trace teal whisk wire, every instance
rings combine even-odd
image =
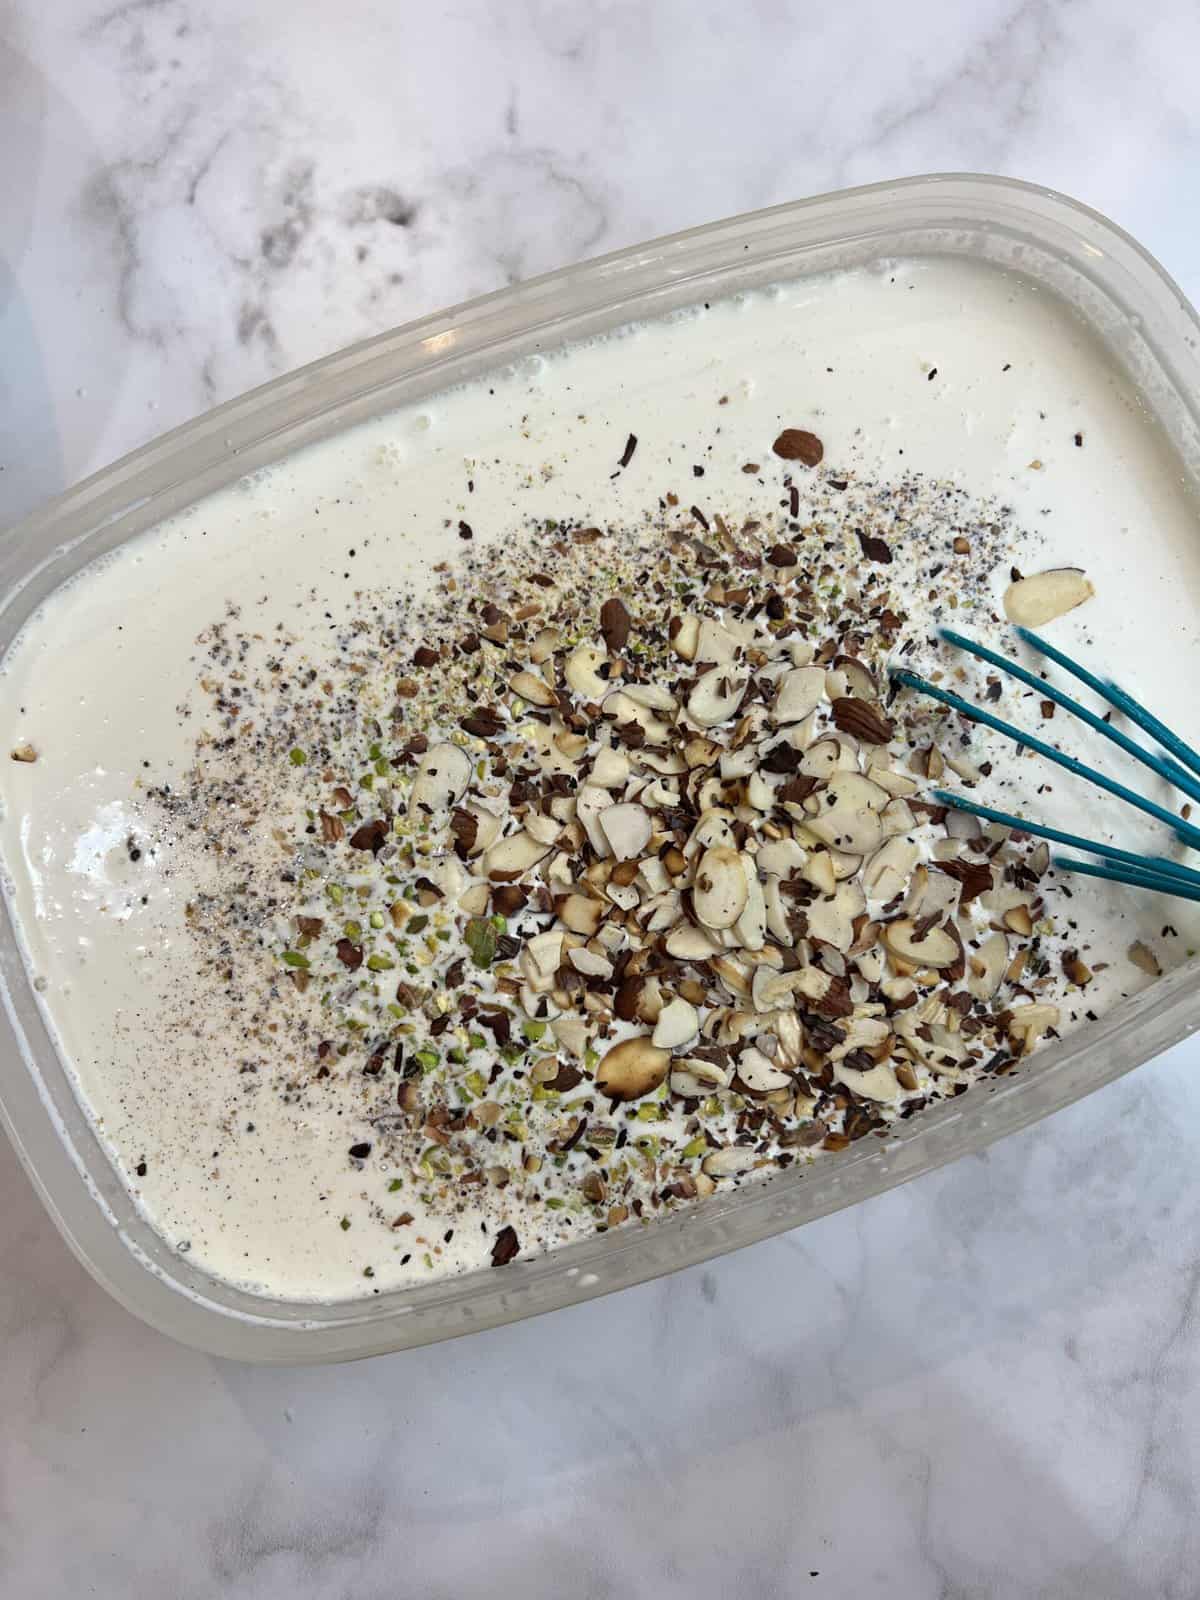
[[[1010,676],[1028,685],[1044,698],[1063,708],[1162,778],[1179,788],[1193,800],[1200,803],[1200,782],[1174,764],[1151,752],[1065,693],[1014,661],[951,629],[943,628],[938,631],[941,638],[952,645],[998,668]]]
[[[1168,825],[1186,845],[1200,850],[1200,830],[1151,800],[1147,799],[1116,780],[1062,752],[1035,736],[1020,729],[980,707],[902,667],[891,672],[893,681],[933,699],[994,730],[1018,745],[1031,749],[1065,770],[1082,777],[1146,814]],[[1176,779],[1165,770],[1162,775],[1174,785]]]
[[[1200,754],[1111,680],[1102,680],[1044,639],[1027,628],[1019,627],[1015,631],[1025,643],[1083,683],[1150,735],[1192,772],[1200,775]]]
[[[1192,800],[1200,800],[1200,754],[1115,683],[1103,679],[1029,629],[1017,628],[1018,636],[1034,650],[1085,685],[1154,740],[1166,754],[1155,753],[1017,661],[947,627],[938,631],[944,642],[996,668],[1069,713]],[[1082,851],[1099,859],[1091,861],[1055,854],[1050,861],[1056,869],[1200,902],[1200,873],[1162,855],[1133,852],[978,803],[940,788],[932,792],[939,803],[991,822]],[[892,681],[951,708],[1165,824],[1186,847],[1200,850],[1200,829],[1156,802],[989,711],[901,666],[891,669]]]
[[[1200,886],[1190,885],[1175,877],[1124,867],[1088,862],[1067,857],[1052,857],[1052,865],[1056,868],[1090,877],[1152,890],[1159,893],[1195,902],[1200,900]]]
[[[974,802],[954,792],[939,789],[933,792],[933,798],[939,803],[968,814],[1057,843],[1097,855],[1114,863],[1155,872],[1200,889],[1200,873],[1162,857],[1147,856],[1109,845]]]

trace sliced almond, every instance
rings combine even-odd
[[[677,1059],[672,1062],[669,1078],[669,1086],[672,1093],[684,1098],[700,1099],[706,1097],[714,1087],[724,1087],[709,1084],[688,1070],[682,1062]]]
[[[838,887],[830,853],[826,850],[817,850],[807,856],[799,875],[825,895],[833,895]]]
[[[503,818],[481,805],[469,804],[462,808],[474,822],[474,831],[472,836],[469,823],[461,831],[458,825],[462,818],[457,811],[452,821],[452,830],[461,848],[464,837],[471,837],[470,847],[466,850],[469,857],[481,855],[497,841],[503,828]]]
[[[585,736],[565,729],[554,734],[553,741],[555,748],[571,762],[575,762],[587,748],[588,742]]]
[[[901,837],[894,837],[886,842],[871,858],[863,872],[863,886],[868,895],[885,903],[903,891],[919,854],[918,847],[910,841]]]
[[[751,1000],[755,1010],[761,1013],[773,1012],[790,1005],[792,996],[798,992],[812,998],[821,998],[828,986],[827,975],[821,974],[820,994],[814,996],[810,994],[811,985],[808,974],[817,970],[804,968],[787,972],[777,972],[765,964],[755,968],[751,989]]]
[[[632,884],[623,884],[613,879],[605,887],[604,893],[607,899],[622,910],[630,912],[635,911],[640,903],[640,896],[636,887]]]
[[[1033,922],[1028,905],[1022,904],[1012,907],[1003,914],[1003,922],[1009,930],[1023,937],[1029,937],[1033,931]]]
[[[597,669],[608,659],[603,650],[585,643],[579,643],[567,658],[563,668],[564,679],[570,689],[577,695],[590,702],[600,702],[609,691],[611,684],[607,679],[600,676]]]
[[[621,1042],[609,1049],[597,1066],[595,1080],[597,1091],[611,1099],[628,1103],[642,1098],[659,1087],[666,1078],[671,1058],[666,1050],[656,1047],[648,1036],[638,1036]]]
[[[641,729],[648,743],[657,746],[665,745],[672,737],[673,731],[671,724],[661,718],[646,706],[635,700],[623,690],[616,690],[607,695],[603,703],[604,714],[618,723],[634,723]]]
[[[1006,590],[1004,596],[1004,612],[1012,623],[1029,627],[1037,627],[1054,620],[1087,601],[1094,595],[1094,587],[1081,570],[1070,568],[1049,570],[1014,582]]]
[[[865,911],[866,904],[861,887],[857,882],[847,881],[837,885],[832,897],[812,903],[807,910],[809,935],[843,952],[848,951],[853,941],[853,920]]]
[[[751,1093],[765,1094],[774,1090],[787,1087],[791,1081],[789,1075],[776,1066],[774,1062],[757,1048],[752,1046],[743,1050],[737,1061],[737,1076]]]
[[[819,740],[806,750],[800,763],[799,770],[801,774],[823,780],[827,779],[838,769],[841,753],[838,741],[831,738],[824,738]]]
[[[623,788],[629,778],[632,769],[629,759],[623,752],[607,747],[602,747],[597,753],[588,776],[588,783],[607,790]]]
[[[687,706],[688,714],[692,721],[701,727],[714,727],[728,720],[735,714],[745,691],[745,678],[726,667],[716,667],[706,672],[698,679],[689,696]]]
[[[549,853],[550,847],[523,830],[498,841],[482,857],[482,868],[490,880],[500,882],[511,881],[529,869]]]
[[[540,665],[547,660],[562,647],[562,638],[557,629],[547,626],[539,630],[532,641],[529,654],[532,662],[536,665]]]
[[[912,832],[917,825],[915,816],[905,799],[898,797],[889,801],[880,814],[881,829],[885,838],[894,837]]]
[[[554,691],[539,674],[524,670],[515,674],[509,684],[510,690],[524,700],[538,707],[546,708],[558,705],[557,696]]]
[[[678,701],[669,691],[660,685],[648,683],[628,683],[625,688],[625,692],[631,700],[647,709],[664,714],[671,714],[678,710]]]
[[[882,939],[889,951],[917,967],[926,966],[938,969],[953,965],[960,955],[959,947],[956,941],[943,927],[931,927],[920,940],[916,938],[914,924],[912,918],[904,918],[887,924],[882,931]]]
[[[524,821],[525,830],[530,836],[549,847],[556,843],[563,831],[562,824],[554,817],[530,810],[525,816]]]
[[[834,1069],[834,1077],[854,1094],[862,1098],[881,1103],[896,1103],[900,1097],[900,1087],[895,1071],[890,1064],[883,1062],[868,1070],[858,1070],[839,1063]]]
[[[700,627],[700,619],[694,615],[687,615],[680,620],[679,624],[671,638],[672,649],[684,660],[690,662],[696,658]]]
[[[1043,1034],[1049,1029],[1057,1026],[1059,1019],[1059,1010],[1057,1006],[1046,1003],[1035,1003],[1014,1008],[1009,1015],[1009,1034],[1023,1044],[1023,1054],[1030,1054]]]
[[[543,774],[575,776],[577,756],[569,752],[571,748],[560,743],[562,730],[536,723],[531,728],[523,731],[529,740],[531,752]]]
[[[568,929],[586,937],[594,936],[600,925],[604,914],[603,903],[586,895],[574,893],[559,898],[555,902],[555,912]]]
[[[716,762],[722,753],[722,745],[698,735],[687,740],[683,748],[684,760],[689,770],[706,768]]]
[[[877,810],[865,804],[856,804],[850,795],[843,800],[834,789],[832,784],[821,794],[821,803],[829,806],[806,822],[807,830],[821,841],[841,851],[859,856],[870,854],[879,848],[882,838],[882,824]],[[882,796],[884,792],[861,777],[856,781]],[[842,774],[848,778],[858,775]]]
[[[604,812],[613,805],[612,796],[604,789],[590,783],[582,786],[578,792],[576,814],[578,822],[582,825],[593,848],[600,857],[606,857],[611,853],[607,838],[600,821]]]
[[[648,933],[659,933],[674,928],[681,918],[682,906],[679,893],[672,890],[654,896],[640,907],[640,920]]]
[[[854,657],[842,655],[835,658],[834,667],[841,673],[845,686],[845,693],[854,698],[874,702],[879,699],[879,691],[871,672],[862,661]]]
[[[705,962],[720,954],[720,947],[702,929],[689,924],[680,924],[667,935],[664,945],[667,954],[678,960],[693,962]]]
[[[721,808],[714,807],[703,811],[684,848],[684,855],[690,858],[711,846],[721,845],[735,847],[735,837],[732,826],[733,818],[729,812]]]
[[[835,848],[830,848],[829,853],[836,882],[840,882],[858,875],[862,865],[863,855],[842,851]]]
[[[673,1063],[673,1070],[677,1068],[685,1071],[702,1085],[721,1088],[728,1087],[732,1077],[732,1070],[699,1057],[684,1056],[677,1057]]]
[[[750,970],[745,961],[727,954],[722,954],[712,961],[713,970],[733,995],[742,998],[749,998],[751,991],[751,981]]]
[[[551,1022],[551,1030],[558,1045],[579,1060],[584,1060],[590,1039],[591,1029],[586,1019],[566,1016],[560,1016]]]
[[[599,814],[598,821],[606,839],[611,853],[621,862],[635,860],[645,851],[651,835],[650,813],[640,804],[633,801],[607,805]]]
[[[783,945],[790,946],[793,941],[790,923],[779,885],[780,881],[778,877],[768,875],[762,885],[766,925],[771,936]]]
[[[868,778],[895,798],[902,798],[915,794],[917,787],[916,781],[891,769],[877,766],[869,766],[867,772]]]
[[[748,892],[745,906],[733,926],[733,931],[740,945],[748,951],[757,952],[764,947],[766,931],[766,909],[763,891],[756,872],[752,858],[742,854],[741,861]]]
[[[779,679],[772,711],[777,723],[788,724],[801,722],[818,706],[824,693],[825,675],[821,668],[812,665],[790,669]]]
[[[575,970],[588,977],[595,977],[606,980],[612,977],[614,970],[613,963],[605,956],[586,947],[576,947],[567,952],[567,960]]]
[[[527,987],[536,995],[548,994],[555,986],[557,970],[562,960],[563,935],[561,930],[554,930],[536,936],[525,942],[518,962]]]
[[[694,1038],[699,1030],[699,1018],[695,1007],[682,998],[676,997],[662,1007],[652,1037],[652,1042],[656,1047],[674,1052]]]
[[[681,775],[688,769],[682,754],[676,750],[665,751],[661,749],[644,748],[636,751],[634,757],[638,765],[663,775]]]
[[[410,792],[408,808],[410,817],[434,816],[450,808],[461,798],[471,780],[472,764],[469,756],[459,746],[446,742],[434,746],[422,757]]]
[[[1127,954],[1128,959],[1143,972],[1152,977],[1156,978],[1162,976],[1162,968],[1155,954],[1147,945],[1140,941],[1136,941],[1130,945]]]
[[[712,1178],[740,1175],[752,1169],[758,1160],[756,1153],[751,1149],[732,1146],[707,1154],[702,1163],[702,1172]]]
[[[695,659],[703,663],[718,665],[730,663],[736,658],[737,641],[732,632],[714,619],[705,616],[699,622],[695,655]]]
[[[1002,933],[994,932],[981,941],[979,948],[969,954],[967,963],[966,986],[972,996],[983,1001],[991,1000],[999,989],[1008,961],[1007,941]]]
[[[855,958],[855,967],[868,984],[879,984],[885,979],[887,972],[884,950],[874,943],[878,936],[878,924],[869,923],[864,930],[872,942],[868,948],[864,948]],[[862,942],[863,934],[856,941],[856,945]]]
[[[807,853],[790,837],[765,842],[761,845],[754,859],[758,872],[785,878],[789,877],[803,866]]]
[[[719,845],[705,850],[698,863],[693,890],[693,903],[696,916],[708,929],[730,928],[739,918],[746,905],[749,891],[746,875],[739,852],[727,846]]]

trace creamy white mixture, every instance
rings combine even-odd
[[[396,1281],[399,1249],[356,1223],[366,1204],[364,1173],[345,1161],[345,1129],[260,1097],[236,1128],[226,1106],[237,1042],[212,1038],[199,1015],[192,1040],[173,1032],[167,1053],[154,1021],[194,958],[183,910],[194,886],[172,874],[184,845],[152,832],[143,786],[184,773],[209,710],[197,635],[235,609],[240,628],[285,626],[314,657],[360,586],[427,586],[434,563],[460,554],[459,519],[470,522],[474,552],[539,516],[636,521],[667,492],[777,518],[780,490],[742,472],[746,461],[765,461],[781,426],[811,428],[825,441],[824,473],[927,474],[1000,499],[1027,534],[1013,556],[1026,571],[1063,564],[1087,568],[1096,598],[1048,629],[1058,644],[1109,670],[1188,738],[1200,738],[1193,691],[1200,575],[1195,505],[1130,393],[1080,324],[1020,280],[964,263],[920,260],[751,294],[544,358],[352,430],[206,500],[83,574],[49,601],[7,656],[0,685],[6,739],[36,749],[36,762],[5,762],[0,842],[29,967],[84,1100],[140,1202],[161,1231],[215,1273],[277,1295],[335,1299]],[[1147,980],[1122,957],[1136,938],[1173,966],[1200,940],[1194,907],[1075,880],[1070,912],[1085,959],[1107,965],[1066,1023],[1109,1005]],[[1164,836],[1085,784],[1008,754],[1005,791],[974,791],[1013,810],[1023,789],[1031,815],[1136,848],[1165,848]],[[461,1231],[447,1244],[430,1217],[423,1274],[480,1265],[485,1245]],[[1096,741],[1080,734],[1068,746],[1096,761]],[[639,441],[627,467],[617,468],[630,433]]]

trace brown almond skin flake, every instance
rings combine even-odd
[[[959,860],[946,861],[929,861],[930,868],[958,880],[962,886],[961,903],[965,906],[973,899],[991,889],[993,881],[991,867],[986,863],[971,863]]]
[[[796,460],[811,468],[817,466],[823,458],[824,448],[822,441],[814,434],[806,430],[787,428],[782,431],[772,445],[773,453],[785,460]]]
[[[876,744],[886,744],[892,739],[894,731],[892,724],[879,708],[867,702],[850,697],[839,697],[832,702],[832,715],[835,726],[841,731],[848,733],[865,743]]]
[[[481,738],[488,739],[495,737],[505,725],[503,719],[491,708],[484,707],[460,719],[460,726],[467,732]]]
[[[886,541],[880,537],[869,535],[859,529],[857,535],[863,555],[866,560],[883,564],[891,564],[893,560],[892,551]]]
[[[336,951],[339,960],[351,971],[357,970],[362,964],[364,958],[362,949],[347,938],[342,938],[337,942]]]
[[[514,1228],[507,1224],[497,1235],[492,1247],[491,1258],[493,1266],[502,1266],[511,1262],[518,1255],[520,1248],[519,1240]]]
[[[388,828],[386,821],[377,818],[360,826],[350,838],[349,843],[352,848],[377,854],[387,840]]]
[[[628,611],[621,599],[613,597],[605,601],[600,610],[600,625],[605,644],[611,656],[619,654],[627,642],[631,632],[631,619]]]
[[[472,813],[461,808],[455,808],[451,814],[450,830],[456,842],[460,846],[463,853],[469,853],[474,847],[478,831],[478,821]]]

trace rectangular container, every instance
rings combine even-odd
[[[890,257],[960,255],[1020,274],[1066,303],[1097,335],[1165,436],[1185,480],[1200,494],[1200,321],[1175,284],[1135,241],[1097,213],[1052,191],[997,178],[949,174],[876,185],[791,204],[672,236],[558,272],[421,320],[283,377],[186,425],[97,474],[7,534],[0,545],[0,653],[44,598],[87,563],[218,488],[315,440],[511,361],[710,297]],[[666,1217],[643,1230],[621,1230],[574,1244],[542,1259],[322,1308],[261,1298],[217,1282],[164,1244],[136,1208],[90,1125],[38,1012],[6,905],[0,944],[0,977],[5,1013],[0,1115],[21,1160],[65,1240],[92,1275],[135,1315],[183,1342],[223,1356],[270,1362],[345,1360],[461,1335],[596,1296],[723,1253],[874,1195],[1036,1121],[1141,1064],[1200,1025],[1200,987],[1187,967],[1037,1057],[1035,1069],[985,1083],[904,1123],[890,1136]]]

